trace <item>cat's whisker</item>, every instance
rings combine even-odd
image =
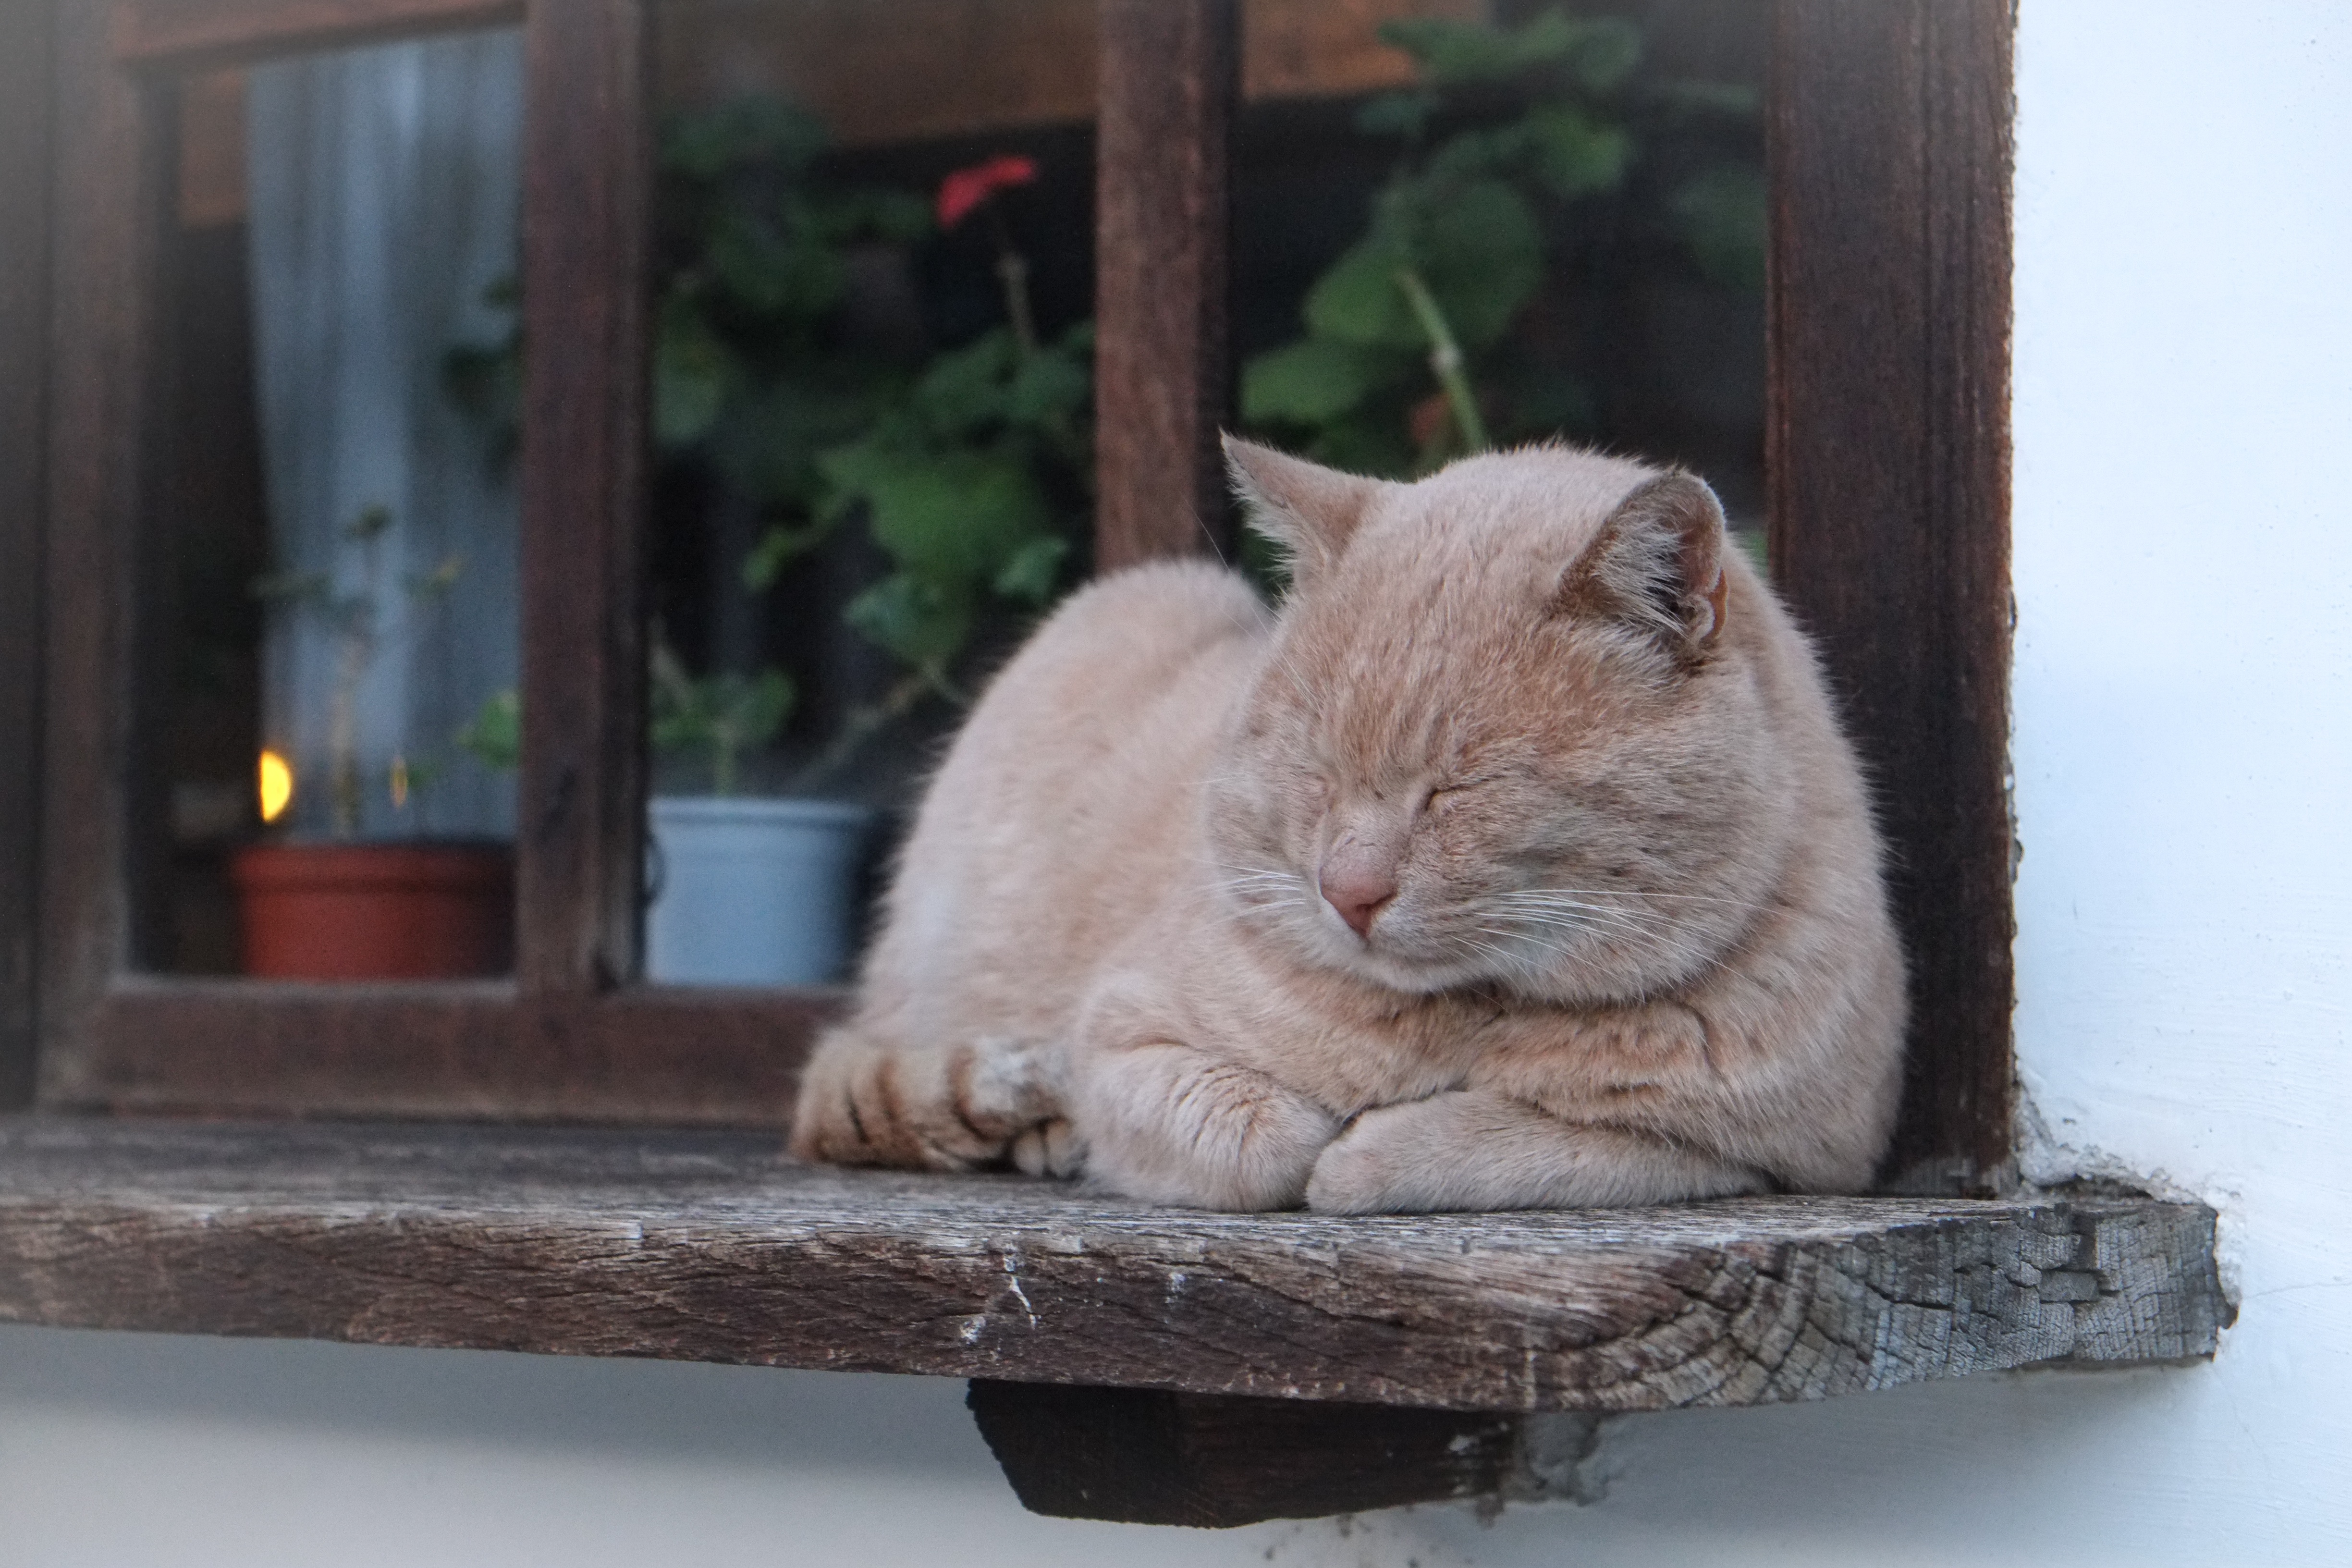
[[[1605,932],[1653,941],[1672,932],[1670,924],[1645,922],[1613,910],[1550,909],[1546,910],[1515,910],[1489,911],[1500,918],[1520,923],[1574,931]]]
[[[1617,898],[1680,902],[1706,902],[1743,906],[1748,900],[1709,895],[1675,894],[1627,889],[1518,889],[1495,895],[1497,899],[1603,898]]]
[[[1454,932],[1446,939],[1455,946],[1482,955],[1508,968],[1533,972],[1534,966],[1528,963],[1525,957],[1492,943],[1481,942]]]
[[[1213,890],[1232,890],[1253,887],[1294,887],[1297,885],[1297,879],[1284,875],[1255,874],[1208,884]]]
[[[1538,902],[1528,900],[1495,900],[1489,907],[1490,912],[1510,919],[1549,920],[1580,923],[1609,922],[1624,928],[1638,927],[1657,935],[1675,930],[1675,920],[1663,913],[1620,906],[1596,905],[1570,900],[1552,900]]]
[[[1507,931],[1481,927],[1482,931],[1560,956],[1570,956],[1575,951],[1566,944],[1555,942],[1521,931]]]

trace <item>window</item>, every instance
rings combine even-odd
[[[1053,1190],[775,1173],[770,1139],[597,1142],[572,1133],[222,1131],[71,1114],[101,1111],[772,1127],[788,1113],[796,1063],[839,993],[686,988],[642,983],[654,16],[648,0],[63,0],[0,11],[0,1104],[49,1114],[0,1124],[0,1313],[37,1321],[872,1367],[1139,1385],[1142,1393],[976,1386],[982,1426],[1034,1507],[1208,1523],[1491,1488],[1522,1439],[1498,1418],[1405,1413],[1370,1446],[1396,1475],[1334,1491],[1328,1477],[1229,1462],[1252,1443],[1363,1453],[1376,1417],[1347,1405],[1270,1414],[1213,1397],[1240,1392],[1564,1409],[1797,1397],[2063,1355],[2125,1362],[2209,1353],[2221,1316],[2208,1210],[2150,1202],[1756,1201],[1697,1219],[1559,1215],[1381,1230],[1383,1221],[1106,1215]],[[164,267],[179,127],[210,71],[295,54],[520,23],[522,74],[519,525],[520,745],[511,975],[360,984],[222,980],[159,967],[160,776],[139,750],[152,723],[173,371]],[[2009,9],[1998,0],[1777,0],[1766,115],[1769,206],[1765,503],[1778,581],[1814,632],[1877,784],[1914,981],[1909,1081],[1887,1188],[1936,1195],[1992,1189],[2009,1155],[2010,839],[2005,797]],[[1241,0],[1098,0],[1097,563],[1190,551],[1225,504],[1214,438],[1230,403],[1226,281]],[[1313,1247],[1370,1247],[1390,1272],[1381,1300],[1328,1300]],[[1482,1294],[1469,1253],[1553,1279],[1558,1300]],[[1168,1495],[1169,1453],[1204,1462],[1201,1488],[1255,1489],[1214,1506]],[[1685,1343],[1700,1296],[1724,1322],[1702,1355]],[[765,1184],[757,1215],[729,1207],[729,1184]],[[1280,1327],[1260,1347],[1228,1327],[1255,1312]],[[1820,1322],[1835,1345],[1809,1361],[1789,1346]],[[332,1225],[333,1246],[284,1245],[310,1224]],[[1073,1424],[1102,1439],[1071,1462]]]
[[[40,730],[41,806],[14,816],[13,832],[40,831],[37,889],[12,854],[11,918],[40,956],[10,974],[20,1079],[37,996],[38,1103],[46,1107],[767,1123],[788,1104],[794,1052],[835,1004],[834,994],[703,992],[639,984],[647,288],[654,38],[643,5],[525,7],[522,306],[530,355],[520,471],[523,720],[513,978],[362,987],[229,983],[142,972],[154,900],[136,899],[162,805],[131,798],[136,660],[153,656],[160,408],[168,359],[158,280],[177,97],[194,70],[362,39],[513,21],[514,7],[446,0],[359,0],[327,11],[260,0],[135,0],[110,12],[71,3],[12,26],[55,29],[54,129],[38,122],[47,80],[8,99],[32,134],[12,138],[11,231],[40,196],[43,132],[65,200],[49,210],[58,350],[44,384],[28,353],[8,357],[16,560],[35,560],[25,509],[47,492],[43,677],[37,721],[23,679],[9,682],[16,733]],[[1772,198],[1768,509],[1781,584],[1816,631],[1879,783],[1916,980],[1912,1085],[1893,1175],[1906,1187],[1979,1189],[2006,1158],[2008,839],[2003,795],[2007,22],[1999,6],[1856,5],[1791,0],[1779,7],[1769,119]],[[1191,0],[1101,7],[1097,561],[1104,566],[1195,546],[1195,521],[1223,511],[1213,434],[1227,414],[1225,199],[1239,45],[1234,5]],[[26,245],[9,253],[17,301],[37,282],[44,258]],[[16,669],[31,666],[22,612],[8,617]],[[20,304],[5,320],[28,343],[38,316]],[[50,438],[40,451],[26,437],[44,398]],[[35,574],[9,571],[22,601]]]

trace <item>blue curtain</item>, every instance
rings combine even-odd
[[[362,836],[511,836],[513,783],[457,749],[453,738],[489,695],[515,684],[518,666],[517,510],[511,473],[447,392],[443,364],[454,344],[499,340],[510,321],[484,293],[515,273],[522,110],[520,34],[509,30],[337,51],[256,68],[248,89],[248,219],[258,388],[271,531],[279,582],[332,585],[305,600],[280,598],[271,611],[265,651],[265,735],[297,767],[296,826],[313,832],[331,826],[330,753],[339,675],[351,651],[325,603],[375,591],[374,652],[347,709],[359,770]],[[355,521],[374,508],[390,519],[370,547],[349,537]],[[409,780],[405,804],[395,804],[394,774]]]

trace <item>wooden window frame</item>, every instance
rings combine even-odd
[[[0,1104],[62,1111],[448,1118],[769,1126],[787,1116],[799,1058],[839,992],[707,992],[635,983],[644,777],[641,585],[646,477],[650,58],[647,0],[64,0],[12,7],[0,21]],[[527,39],[523,289],[530,341],[521,460],[525,754],[519,782],[518,965],[511,982],[369,986],[205,981],[137,973],[133,871],[156,851],[157,803],[133,801],[143,550],[158,377],[173,72],[333,43],[520,18]],[[2011,831],[2007,800],[2009,193],[2012,12],[2007,0],[1778,0],[1769,102],[1768,521],[1778,583],[1812,631],[1874,781],[1913,978],[1909,1079],[1888,1184],[1907,1191],[1985,1192],[2003,1179],[2011,1149]],[[1202,547],[1224,527],[1215,432],[1230,404],[1224,299],[1237,0],[1103,0],[1098,184],[1098,558],[1106,566]]]
[[[1564,1433],[1529,1415],[1799,1398],[2049,1360],[2126,1363],[2210,1355],[2231,1313],[2213,1266],[2211,1210],[2141,1199],[1952,1201],[2006,1184],[2011,1140],[2011,835],[2006,797],[2011,0],[1776,0],[1769,106],[1767,516],[1777,583],[1811,630],[1875,785],[1913,984],[1906,1094],[1882,1184],[1915,1197],[1738,1200],[1697,1208],[1418,1220],[1162,1214],[1037,1184],[780,1167],[769,1135],[490,1128],[205,1127],[68,1114],[90,1111],[772,1127],[787,1117],[799,1060],[840,992],[704,992],[634,984],[642,821],[650,0],[42,0],[0,9],[0,1108],[61,1114],[0,1117],[0,1319],[969,1375],[978,1425],[1028,1507],[1084,1517],[1213,1525],[1471,1494],[1549,1495]],[[163,814],[133,798],[152,415],[172,348],[159,339],[173,69],[518,16],[525,25],[524,756],[518,795],[518,970],[510,982],[362,987],[200,981],[137,973],[133,880]],[[1238,0],[1099,0],[1097,551],[1105,567],[1203,548],[1227,527],[1216,432],[1231,404],[1225,299]]]

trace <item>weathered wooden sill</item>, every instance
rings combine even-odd
[[[1001,1384],[1054,1384],[1146,1390],[1161,1447],[1197,1437],[1202,1394],[1479,1412],[1618,1411],[1806,1399],[2046,1362],[2129,1363],[2209,1356],[2230,1313],[2213,1269],[2211,1210],[2152,1201],[1745,1200],[1654,1210],[1361,1218],[1218,1215],[1150,1208],[1010,1177],[920,1177],[797,1168],[761,1136],[364,1124],[233,1125],[0,1118],[0,1318],[52,1324],[928,1373],[985,1380],[974,1405],[1025,1499],[1051,1508],[1054,1485],[1023,1484]],[[1429,1496],[1483,1485],[1438,1443],[1457,1461]],[[1231,1522],[1197,1499],[1188,1520]]]

